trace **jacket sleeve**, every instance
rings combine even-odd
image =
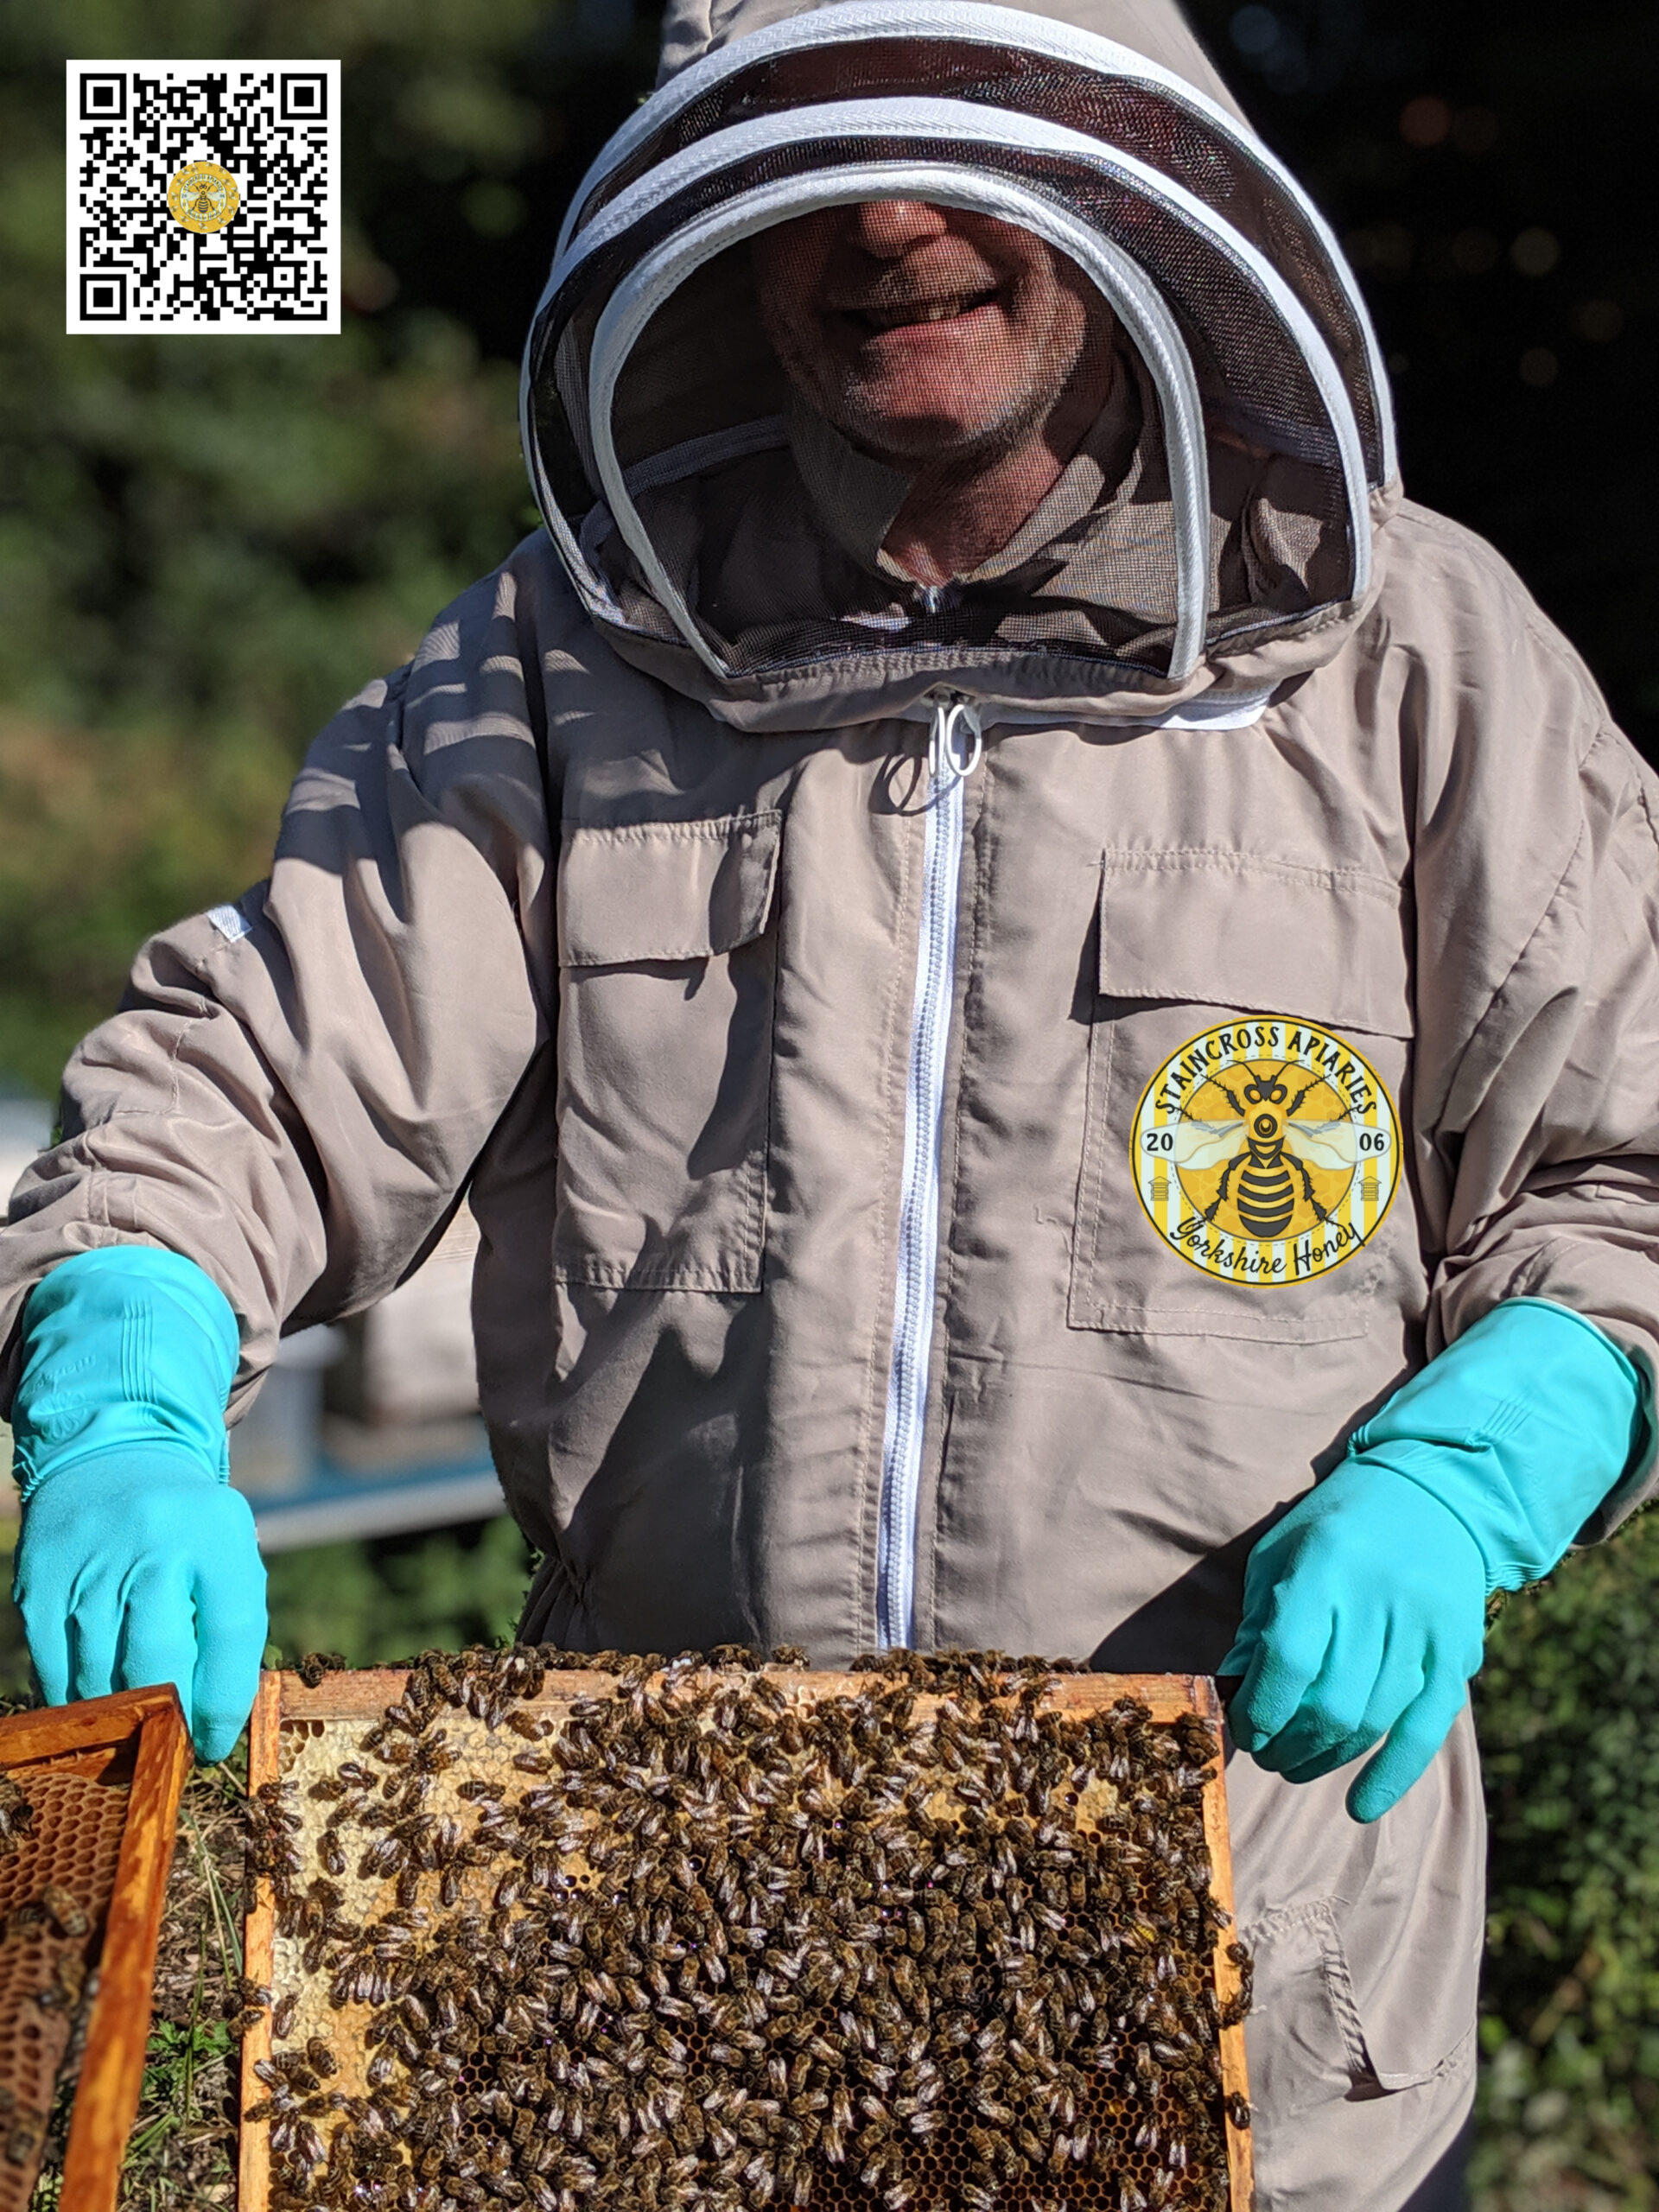
[[[0,1238],[0,1341],[6,1342],[5,1397],[16,1382],[16,1318],[33,1283],[69,1253],[126,1241],[150,1242],[194,1260],[227,1294],[242,1327],[240,1390],[264,1370],[282,1329],[360,1309],[391,1288],[440,1230],[552,1020],[550,853],[532,588],[511,564],[470,591],[435,626],[412,664],[346,707],[312,747],[285,808],[270,878],[237,903],[167,930],[141,949],[119,1013],[84,1040],[66,1071],[62,1141],[24,1175]]]
[[[1595,1322],[1632,1358],[1651,1392],[1659,1367],[1659,850],[1653,776],[1616,729],[1577,659],[1504,572],[1503,646],[1475,679],[1465,671],[1437,767],[1427,747],[1417,872],[1419,1033],[1418,1160],[1426,1219],[1444,1221],[1443,1250],[1433,1254],[1428,1349],[1440,1350],[1503,1300],[1520,1296],[1551,1299]],[[1604,1535],[1656,1486],[1649,1419],[1649,1450],[1584,1532]]]

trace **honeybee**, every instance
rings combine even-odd
[[[1283,1077],[1294,1063],[1287,1062],[1277,1070],[1246,1066],[1250,1080],[1236,1091],[1218,1076],[1211,1079],[1236,1118],[1217,1122],[1191,1116],[1169,1128],[1145,1132],[1145,1141],[1154,1154],[1170,1159],[1178,1169],[1200,1173],[1223,1166],[1216,1196],[1201,1211],[1202,1219],[1213,1225],[1229,1203],[1238,1226],[1230,1232],[1257,1242],[1271,1242],[1286,1236],[1300,1199],[1322,1224],[1331,1217],[1314,1188],[1313,1171],[1351,1173],[1361,1160],[1386,1154],[1391,1141],[1389,1131],[1351,1120],[1298,1121],[1300,1108],[1324,1078],[1313,1074],[1294,1096]]]

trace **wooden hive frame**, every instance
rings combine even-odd
[[[126,2144],[139,2101],[151,2011],[156,1954],[184,1781],[192,1749],[176,1693],[170,1685],[121,1693],[0,1719],[0,1768],[29,1795],[30,1779],[49,1774],[125,1786],[127,1796],[119,1846],[101,1935],[92,1946],[99,1986],[88,2021],[63,2170],[60,2202],[75,2212],[115,2212]],[[30,1831],[23,1850],[37,1849],[50,1840]]]
[[[402,1669],[333,1672],[311,1688],[292,1673],[264,1673],[251,1723],[249,1792],[284,1779],[303,1743],[339,1732],[340,1755],[349,1756],[359,1730],[378,1719],[403,1694],[409,1674]],[[1082,1714],[1103,1710],[1127,1698],[1144,1705],[1154,1726],[1168,1726],[1185,1714],[1195,1715],[1221,1735],[1223,1710],[1214,1681],[1205,1675],[1077,1674],[1057,1675],[1045,1699],[1044,1710]],[[1227,1953],[1236,1935],[1230,1851],[1222,1764],[1218,1758],[1202,1794],[1204,1829],[1211,1864],[1211,1891],[1230,1923],[1213,1948],[1214,1986],[1223,2005],[1238,1994],[1241,1972]],[[1233,2123],[1233,2098],[1249,2104],[1243,2028],[1236,2023],[1218,2030],[1220,2066],[1225,2098],[1230,2212],[1255,2212],[1251,2134]],[[246,1928],[245,1970],[252,1981],[273,1987],[277,1966],[276,1911],[271,1884],[263,1878],[255,1886]],[[240,2128],[238,2212],[270,2212],[270,2167],[268,2125],[244,2122]],[[610,1674],[576,1670],[550,1673],[541,1694],[522,1702],[525,1709],[554,1716],[577,1700],[605,1697],[616,1688]],[[803,1701],[859,1693],[877,1676],[773,1668],[767,1674]],[[272,2055],[271,2014],[268,2010],[246,2034],[242,2045],[242,2106],[245,2110],[266,2094],[255,2068]],[[920,1719],[939,1700],[925,1693],[915,1700]]]

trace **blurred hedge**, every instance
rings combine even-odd
[[[1659,1584],[1659,1512],[1646,1512],[1607,1547],[1573,1557],[1548,1583],[1507,1602],[1492,1633],[1477,1695],[1491,1827],[1491,1888],[1483,2028],[1483,2137],[1478,2164],[1484,2212],[1631,2212],[1659,2203],[1659,1642],[1653,1627]]]
[[[1648,431],[1659,315],[1659,226],[1651,217],[1650,149],[1659,53],[1649,0],[1187,0],[1250,118],[1312,191],[1360,273],[1394,385],[1407,491],[1491,537],[1587,657],[1623,727],[1659,763],[1659,552],[1650,519],[1659,498],[1659,442]]]
[[[264,873],[277,811],[299,751],[341,699],[406,657],[435,611],[533,524],[517,443],[515,340],[550,254],[555,214],[594,148],[649,77],[626,16],[503,0],[485,10],[423,0],[255,0],[243,5],[194,0],[7,0],[0,21],[0,1072],[50,1090],[68,1045],[112,1002],[137,939],[155,926],[235,893]],[[63,63],[65,57],[340,56],[345,64],[346,326],[341,336],[67,337],[63,334]],[[453,303],[463,284],[480,312],[464,320]]]

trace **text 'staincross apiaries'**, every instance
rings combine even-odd
[[[545,2212],[747,2212],[757,2205],[894,2212],[1243,2212],[1251,2201],[1242,2035],[1249,1961],[1232,1935],[1214,1686],[1193,1677],[1111,1677],[998,1655],[883,1656],[844,1675],[806,1673],[801,1654],[725,1650],[664,1661],[523,1649],[427,1656],[406,1673],[269,1677],[255,1720],[253,1783],[266,1902],[250,1924],[249,1972],[271,1986],[273,2010],[248,2038],[242,2201],[248,2212],[445,2212],[503,2204]]]

